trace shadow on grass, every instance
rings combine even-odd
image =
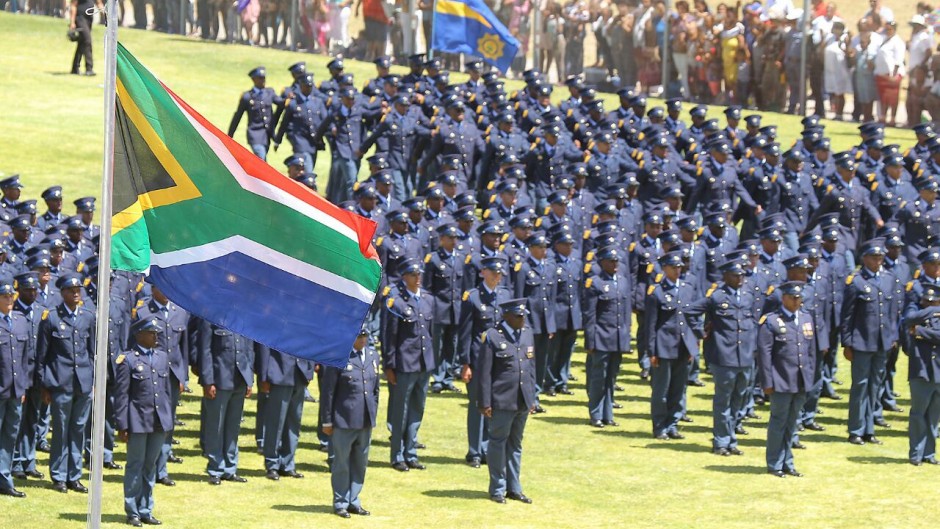
[[[488,499],[486,491],[461,489],[453,489],[451,490],[432,490],[422,491],[423,495],[435,498],[459,499],[472,500]]]
[[[127,518],[126,515],[118,514],[102,514],[101,519],[103,523],[114,523],[112,524],[126,523]],[[75,522],[86,522],[87,518],[87,513],[60,513],[59,516],[62,519]]]
[[[683,452],[711,452],[711,448],[710,445],[686,442],[663,441],[658,443],[650,443],[644,447],[648,449],[665,450],[673,450]]]
[[[541,415],[537,420],[554,424],[581,425],[588,426],[589,422],[588,418],[551,416],[550,414],[539,414]],[[550,413],[550,408],[548,408]]]
[[[846,458],[847,460],[855,463],[884,465],[887,464],[897,465],[902,464],[909,464],[909,459],[902,457],[870,456],[851,456]]]
[[[273,510],[305,513],[310,514],[320,513],[321,514],[333,514],[333,507],[330,505],[319,504],[309,505],[292,505],[280,504],[271,506]]]
[[[754,474],[754,475],[766,473],[765,467],[744,465],[707,465],[703,468],[710,471],[734,474]]]
[[[461,457],[437,456],[420,456],[419,459],[422,463],[438,465],[466,465],[466,460]]]

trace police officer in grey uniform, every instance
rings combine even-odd
[[[124,480],[124,501],[128,524],[135,527],[146,525],[161,525],[160,521],[153,517],[157,459],[161,454],[165,436],[173,429],[170,363],[167,353],[158,347],[157,334],[163,331],[163,325],[155,315],[137,320],[132,326],[131,330],[136,346],[115,358],[114,406],[116,427],[123,442],[127,443],[127,459]]]
[[[264,435],[263,451],[267,478],[276,481],[282,476],[300,479],[304,475],[296,471],[295,457],[300,435],[305,392],[314,375],[314,363],[309,360],[298,358],[264,346],[258,346],[257,351],[257,375],[259,383],[259,392],[268,395],[263,409]]]
[[[421,288],[422,261],[408,258],[399,265],[400,283],[386,302],[388,317],[383,344],[382,364],[390,389],[390,398],[388,408],[388,418],[391,425],[390,461],[394,469],[403,472],[411,469],[422,470],[427,468],[417,460],[417,435],[423,418],[430,374],[435,367],[431,331],[433,312],[433,302],[431,294]]]
[[[247,141],[255,155],[265,161],[270,140],[274,135],[275,123],[273,117],[273,107],[284,105],[284,100],[276,95],[274,89],[265,86],[266,76],[266,70],[262,65],[250,71],[248,75],[252,80],[254,86],[242,94],[239,103],[228,130],[228,136],[233,137],[243,115],[248,113]]]
[[[372,431],[375,426],[379,397],[380,357],[373,348],[368,346],[369,331],[363,328],[359,333],[352,347],[347,365],[343,369],[323,365],[320,415],[323,432],[331,436],[330,450],[333,458],[330,466],[334,513],[343,518],[349,518],[351,514],[367,516],[371,513],[362,507],[359,496],[363,487],[368,460]]]
[[[757,360],[760,384],[770,399],[771,407],[767,438],[766,461],[768,472],[776,477],[803,476],[795,469],[791,444],[808,389],[812,388],[815,357],[813,351],[814,328],[811,316],[801,310],[803,287],[802,282],[791,281],[781,285],[782,299],[780,310],[762,316],[759,322]]]
[[[20,313],[13,310],[15,291],[12,280],[1,280],[0,285],[0,495],[22,498],[26,494],[15,488],[11,473],[13,466],[13,456],[26,392],[31,383],[30,358],[31,327],[29,321]]]
[[[491,500],[497,503],[505,503],[506,497],[526,504],[533,502],[523,492],[520,478],[523,434],[528,416],[533,413],[536,405],[535,346],[531,330],[526,327],[527,300],[522,298],[505,301],[500,305],[503,315],[502,321],[483,334],[477,374],[479,378],[480,390],[477,405],[483,415],[489,418],[489,444],[487,456],[489,471],[489,493]]]
[[[85,445],[86,426],[91,408],[93,377],[92,357],[95,346],[95,314],[81,305],[83,283],[79,275],[71,273],[61,276],[55,284],[60,291],[63,301],[43,314],[37,341],[37,368],[42,370],[41,379],[44,400],[51,403],[53,437],[50,455],[50,471],[54,490],[64,493],[70,490],[84,494],[88,490],[80,481],[82,473],[82,451]]]
[[[895,290],[895,279],[892,273],[882,268],[885,251],[883,239],[871,239],[862,246],[861,251],[863,265],[858,273],[850,275],[846,282],[841,318],[841,339],[844,357],[851,362],[852,380],[849,405],[849,442],[858,445],[867,443],[881,444],[874,431],[875,421],[875,401],[880,398],[881,387],[878,382],[884,380],[888,351],[898,344],[898,314],[897,305],[901,302]]]
[[[589,357],[586,366],[587,374],[588,405],[591,425],[599,428],[618,425],[613,416],[613,395],[622,355],[631,351],[630,336],[634,290],[632,277],[620,270],[620,261],[625,257],[620,249],[613,247],[604,247],[596,255],[601,269],[597,275],[585,279],[583,312],[584,320],[584,348]]]

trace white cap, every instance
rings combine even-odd
[[[788,11],[787,16],[786,15],[787,20],[793,21],[797,21],[803,18],[804,10],[799,8]]]
[[[909,25],[920,25],[926,27],[927,25],[926,21],[923,15],[916,14],[912,16],[910,22],[909,20]]]

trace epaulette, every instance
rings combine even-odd
[[[547,216],[550,212],[550,206],[546,206],[543,210],[543,216]]]
[[[909,292],[912,290],[913,286],[913,281],[910,281],[906,283],[905,287],[905,291]]]
[[[383,297],[387,297],[389,294],[391,290],[391,288],[390,286],[386,286],[383,290],[382,295]]]
[[[584,269],[583,269],[585,274],[589,273],[592,267],[592,263],[587,263],[584,265]]]
[[[581,123],[576,123],[573,128],[573,132],[574,132],[578,131],[580,124]]]
[[[631,242],[628,248],[629,253],[630,252],[633,252],[636,246],[636,242],[634,241],[635,242]]]
[[[919,279],[921,274],[921,270],[919,269],[914,272],[913,277],[915,279]]]
[[[775,289],[775,287],[774,285],[770,285],[766,291],[765,294],[767,296],[771,295]]]
[[[860,160],[863,154],[864,153],[860,150],[856,152],[855,160]]]
[[[514,110],[517,110],[519,107],[519,102],[517,101],[514,105]]]
[[[566,117],[571,117],[573,113],[573,108],[569,108],[566,114]]]
[[[593,282],[593,278],[587,278],[585,282],[585,288],[591,288],[591,286]],[[588,267],[591,265],[587,265]]]
[[[424,261],[425,263],[429,263],[432,257],[433,256],[429,253],[425,255]]]
[[[832,184],[829,184],[826,189],[826,194],[831,193],[831,192],[834,188]],[[823,183],[821,179],[820,181],[820,185]]]
[[[465,259],[465,264],[469,264],[470,263],[472,259],[472,255],[470,255],[468,254]]]
[[[126,357],[124,354],[120,354],[115,360],[115,364],[119,365],[122,364]]]
[[[592,261],[594,260],[595,252],[592,250],[586,254],[585,259],[587,261]]]
[[[656,283],[660,283],[661,282],[663,278],[663,274],[661,273],[660,273],[655,276],[654,280]]]
[[[652,294],[655,290],[657,285],[655,284],[650,284],[647,291],[647,296],[652,295]]]
[[[536,148],[537,142],[532,142],[530,145],[530,150],[534,150]]]
[[[139,293],[142,289],[144,285],[144,281],[142,279],[138,284],[135,291]]]
[[[778,177],[779,176],[775,173],[770,177],[770,181],[773,183],[775,183]]]
[[[137,314],[138,310],[136,307],[132,309],[131,313],[132,319],[136,319],[137,318]]]
[[[641,159],[638,164],[638,168],[642,170],[644,168],[645,162],[645,161]]]
[[[909,155],[911,150],[909,147],[903,154],[904,157],[909,157]]]
[[[484,220],[485,219],[488,219],[490,215],[491,210],[488,209],[484,211],[482,216]]]
[[[762,315],[760,319],[759,320],[759,325],[761,325],[766,321],[767,317],[767,315]]]
[[[383,240],[384,242],[384,237],[379,237],[376,241],[375,246],[378,247],[382,246]]]
[[[521,268],[522,264],[521,262],[517,262],[514,266],[513,270],[515,271],[513,272],[518,272]]]
[[[597,223],[599,218],[600,217],[596,214],[593,214],[591,223],[592,225]]]
[[[871,192],[874,192],[877,188],[879,183],[878,182],[874,182],[872,183]]]
[[[44,310],[41,318],[42,320],[46,320],[49,314],[49,310]]]
[[[903,209],[905,207],[907,202],[905,201],[903,199],[899,205],[899,209]]]
[[[389,309],[393,308],[394,304],[394,298],[389,298],[386,303],[386,304]]]
[[[542,220],[541,216],[540,218],[536,219],[535,224],[535,226],[536,228],[541,227],[543,218]]]
[[[538,145],[541,143],[542,139],[541,137],[536,137],[534,140],[534,145]]]
[[[699,227],[697,230],[697,236],[700,237],[703,235],[705,228],[703,227]]]
[[[619,119],[618,122],[618,128],[622,128],[624,123],[623,119]]]
[[[467,301],[469,297],[470,293],[469,291],[464,291],[462,296],[462,300],[465,301]]]
[[[646,268],[646,273],[648,274],[652,273],[654,269],[654,265],[651,263],[649,263]]]
[[[700,166],[698,166],[696,172],[696,176],[701,176],[702,172],[702,167]]]
[[[875,173],[869,173],[867,176],[867,178],[868,182],[872,182],[874,181],[876,177]]]
[[[486,337],[487,332],[485,330],[482,334],[481,332],[481,343],[485,343]]]
[[[387,117],[387,113],[380,118],[380,123],[384,123]]]
[[[590,160],[592,156],[590,152],[589,152],[585,154],[584,158],[584,162],[586,163]]]
[[[712,283],[711,287],[707,290],[706,294],[706,298],[710,298],[712,294],[713,294],[717,287],[717,283]]]
[[[77,272],[82,272],[82,271],[84,268],[85,264],[84,262],[80,262],[76,269]]]
[[[919,171],[920,163],[922,163],[918,160],[913,164],[912,169],[915,171]]]
[[[495,180],[491,180],[487,185],[487,189],[490,190],[494,189],[495,185]]]
[[[852,283],[854,279],[855,275],[854,273],[848,276],[845,283],[847,286],[852,284]]]
[[[369,102],[370,104],[374,102],[376,98],[375,96],[371,96]]]
[[[756,168],[752,167],[748,170],[748,174],[752,176],[755,171],[755,169]]]
[[[526,109],[522,114],[522,118],[526,118],[528,114],[528,109]]]
[[[83,282],[83,286],[87,287],[87,286],[91,284],[91,277],[86,277]]]
[[[332,106],[332,96],[330,96],[327,101],[326,105],[328,108]]]
[[[145,304],[144,300],[141,299],[140,301],[139,299],[135,307],[137,308],[141,307]]]

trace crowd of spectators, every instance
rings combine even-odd
[[[663,95],[706,104],[738,104],[748,108],[802,114],[814,113],[838,119],[879,120],[890,125],[911,126],[924,120],[940,119],[940,55],[935,54],[935,26],[940,27],[940,11],[921,1],[910,20],[897,20],[886,0],[869,0],[870,8],[857,20],[845,20],[834,2],[812,0],[806,14],[797,0],[757,0],[747,3],[709,5],[705,0],[676,0],[668,11],[664,0],[485,0],[522,45],[508,75],[518,78],[526,68],[536,67],[556,82],[591,69],[615,87],[628,85],[653,94],[662,87]],[[295,0],[178,0],[128,0],[121,3],[121,24],[127,26],[262,46],[289,47],[305,51],[370,60],[385,53],[403,59],[431,40],[433,0]],[[68,0],[0,0],[5,10],[68,17]],[[460,56],[445,56],[445,67],[460,69]],[[799,80],[806,78],[806,108],[801,108]],[[905,99],[906,123],[896,123],[901,99]],[[297,38],[291,35],[290,17],[297,15]],[[804,34],[806,39],[806,62],[801,62]]]

